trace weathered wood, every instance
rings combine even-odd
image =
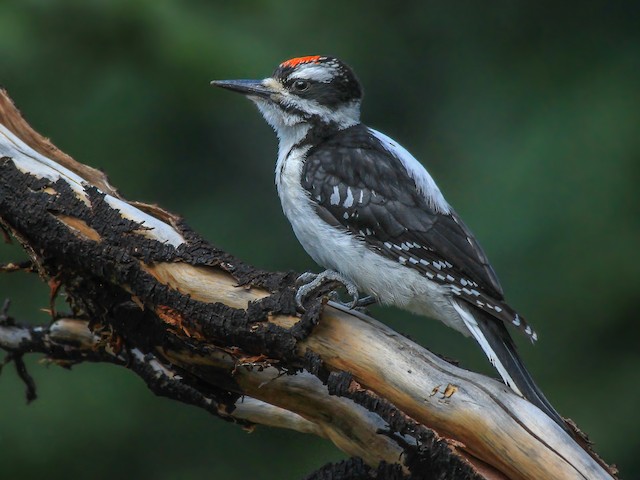
[[[594,455],[577,434],[572,438],[541,411],[495,380],[455,367],[373,319],[332,304],[324,307],[320,299],[310,301],[303,317],[295,311],[291,281],[295,275],[261,272],[206,243],[177,217],[154,206],[127,202],[111,187],[103,173],[72,160],[28,127],[4,92],[0,94],[0,223],[22,243],[43,279],[66,290],[77,319],[59,319],[40,333],[26,327],[0,324],[0,347],[20,355],[32,350],[43,353],[55,361],[108,361],[126,366],[141,376],[155,393],[196,405],[228,420],[290,428],[326,437],[347,453],[363,458],[371,466],[400,463],[398,474],[420,478],[428,473],[453,478],[508,478],[607,479],[616,474]]]

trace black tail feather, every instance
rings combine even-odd
[[[505,325],[483,311],[475,310],[474,315],[482,332],[496,355],[511,377],[516,386],[527,400],[539,408],[566,431],[573,435],[572,431],[561,416],[550,403],[536,384],[524,365],[517,352],[515,344]]]

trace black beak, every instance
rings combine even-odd
[[[211,85],[223,88],[249,96],[255,96],[268,98],[274,92],[270,89],[262,84],[262,80],[215,80],[211,81]]]

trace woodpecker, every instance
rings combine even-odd
[[[523,318],[505,302],[502,287],[487,257],[469,229],[446,200],[428,171],[398,142],[360,122],[360,110],[363,92],[359,81],[350,67],[335,57],[314,55],[294,58],[281,63],[270,77],[259,80],[232,80],[212,81],[213,85],[243,94],[256,105],[279,138],[279,149],[275,173],[276,184],[283,210],[301,244],[314,261],[328,270],[318,275],[306,274],[300,277],[304,283],[298,291],[298,301],[328,279],[340,281],[357,301],[357,291],[365,292],[382,304],[389,304],[436,319],[476,340],[507,386],[537,406],[567,431],[566,424],[533,381],[518,354],[507,325],[516,327],[535,343],[537,335]]]

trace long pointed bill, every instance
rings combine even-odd
[[[211,85],[223,88],[249,96],[269,97],[274,91],[263,85],[262,80],[215,80],[211,81]]]

